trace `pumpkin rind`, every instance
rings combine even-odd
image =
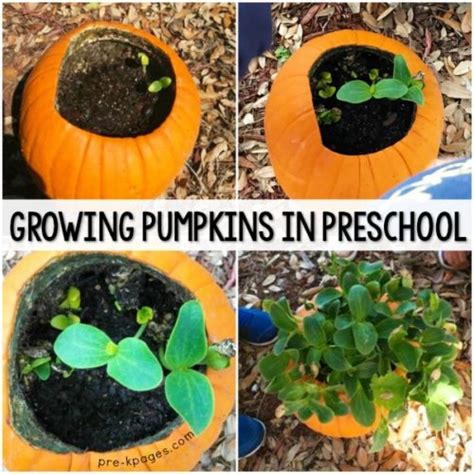
[[[304,44],[284,65],[273,83],[265,111],[265,133],[270,159],[278,181],[288,197],[298,199],[366,199],[377,198],[401,182],[426,168],[438,156],[443,124],[443,101],[437,80],[430,68],[408,47],[397,41],[380,34],[364,31],[342,30],[318,37]],[[375,153],[351,156],[340,154],[330,150],[323,145],[316,115],[314,111],[308,74],[315,61],[331,49],[350,45],[367,46],[405,56],[410,71],[425,73],[424,86],[425,105],[417,108],[415,120],[407,135],[393,145]]]
[[[23,94],[20,116],[20,135],[22,152],[31,169],[40,178],[43,190],[49,197],[64,199],[137,199],[154,198],[163,193],[180,171],[191,152],[197,139],[200,122],[200,102],[198,90],[185,64],[173,50],[153,35],[125,24],[114,22],[93,22],[84,25],[64,35],[44,53],[28,77]],[[112,28],[127,32],[143,39],[160,49],[169,57],[176,76],[176,96],[170,114],[160,126],[149,134],[131,138],[106,137],[83,130],[69,123],[57,111],[55,106],[57,86],[61,64],[72,39],[89,28]]]
[[[155,463],[139,464],[134,467],[126,464],[126,458],[145,456],[169,448],[191,430],[186,423],[182,423],[165,439],[146,445],[104,453],[91,452],[59,454],[54,452],[34,447],[16,433],[10,424],[9,387],[8,377],[9,347],[15,324],[16,311],[23,287],[36,273],[40,271],[52,261],[68,254],[60,252],[35,252],[24,257],[5,277],[3,287],[3,374],[4,378],[3,407],[3,459],[6,467],[11,471],[96,471],[99,459],[119,459],[119,466],[100,467],[101,471],[151,470],[158,471],[190,471],[198,463],[203,452],[215,442],[221,430],[223,423],[234,406],[235,386],[235,362],[232,358],[230,368],[218,371],[208,369],[207,374],[213,387],[215,396],[215,414],[209,427],[200,435],[188,441],[176,451],[176,455],[164,455],[156,459]],[[210,343],[217,342],[225,338],[235,339],[235,314],[224,293],[217,285],[210,274],[200,265],[181,252],[106,252],[112,254],[118,254],[154,267],[189,290],[203,305],[208,336]]]

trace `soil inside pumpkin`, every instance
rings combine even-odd
[[[148,328],[142,338],[156,355],[168,338],[176,319],[179,307],[186,301],[192,298],[191,294],[174,282],[171,286],[165,276],[142,264],[130,261],[100,262],[94,261],[67,271],[48,282],[48,286],[34,298],[20,331],[17,356],[46,348],[53,357],[52,344],[60,332],[49,325],[50,317],[65,311],[57,309],[69,286],[76,286],[81,292],[80,322],[93,325],[106,332],[116,343],[125,337],[133,336],[139,327],[136,321],[136,308],[146,305],[156,309],[152,328]],[[107,376],[105,367],[95,369],[74,371],[68,379],[53,370],[48,381],[41,381],[34,375],[27,377],[18,375],[22,391],[30,408],[43,429],[65,443],[81,450],[107,451],[135,444],[145,438],[155,436],[176,424],[178,417],[165,400],[163,384],[156,389],[144,392],[134,392],[122,386]],[[17,360],[17,373],[20,373],[19,360]],[[117,308],[116,301],[122,308],[121,312]]]
[[[176,94],[176,78],[170,59],[164,52],[147,41],[137,36],[111,28],[94,28],[85,31],[72,40],[61,66],[58,82],[56,100],[56,108],[60,115],[70,123],[80,128],[103,136],[120,137],[132,137],[149,133],[161,125],[171,112]],[[166,75],[172,79],[171,85],[157,93],[148,93],[148,85]],[[138,55],[141,51],[149,57],[149,63],[144,74]]]
[[[335,93],[330,99],[324,99],[319,96],[316,87],[317,82],[322,72],[330,72],[332,76],[332,84],[337,90],[346,83],[354,79],[354,74],[361,80],[371,84],[368,74],[371,69],[379,69],[379,78],[392,77],[394,54],[372,48],[360,46],[348,46],[331,49],[314,63],[310,71],[309,77],[314,109],[316,114],[317,108],[323,105],[327,110],[335,107],[341,110],[342,114],[339,122],[328,125],[319,124],[323,144],[332,151],[347,155],[354,155],[374,153],[394,144],[407,135],[414,121],[416,113],[416,105],[411,102],[401,100],[373,99],[361,104],[351,104],[337,100]]]

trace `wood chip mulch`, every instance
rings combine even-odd
[[[444,100],[444,128],[439,160],[471,156],[471,5],[467,3],[354,3],[278,3],[273,6],[274,33],[272,50],[253,60],[249,66],[249,74],[240,82],[239,97],[239,179],[238,186],[240,198],[249,199],[281,199],[286,197],[276,180],[268,155],[263,128],[264,111],[271,85],[283,63],[275,58],[275,49],[283,46],[291,54],[311,39],[328,32],[343,29],[359,29],[377,32],[396,39],[410,46],[437,74]]]
[[[264,383],[257,371],[258,360],[270,350],[269,346],[260,348],[241,342],[239,349],[239,413],[261,418],[267,428],[267,436],[263,447],[254,455],[239,462],[240,469],[246,471],[472,471],[471,394],[471,270],[452,272],[440,268],[435,252],[359,252],[357,259],[383,260],[385,264],[395,270],[406,269],[411,271],[416,288],[432,288],[453,305],[454,315],[463,345],[463,349],[455,366],[460,377],[465,397],[450,410],[447,426],[443,431],[436,433],[429,427],[424,409],[420,406],[411,405],[408,416],[402,421],[391,425],[392,433],[383,452],[374,454],[369,452],[371,444],[371,436],[346,440],[321,436],[305,427],[294,417],[277,418],[274,411],[280,403],[273,395],[263,393]],[[276,298],[284,295],[288,297],[292,307],[296,307],[315,294],[319,289],[323,274],[318,265],[321,252],[278,253],[274,252],[244,252],[239,259],[239,306],[259,307],[263,298]]]
[[[134,25],[155,35],[174,48],[190,69],[200,91],[202,113],[200,134],[194,150],[185,167],[164,197],[184,199],[232,199],[235,195],[235,5],[226,3],[13,3],[3,5],[3,54],[4,146],[4,163],[7,158],[9,167],[5,166],[4,193],[6,197],[26,198],[43,197],[34,187],[19,152],[18,140],[14,133],[17,127],[19,103],[21,91],[17,88],[25,74],[33,67],[45,49],[66,32],[88,21],[97,20],[112,20]]]

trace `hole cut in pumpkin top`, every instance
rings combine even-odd
[[[150,133],[161,125],[171,112],[176,94],[176,79],[170,58],[161,50],[139,36],[112,28],[90,28],[77,35],[71,42],[62,62],[57,83],[56,108],[59,114],[70,123],[82,129],[102,136],[119,137],[133,137]],[[172,81],[170,86],[156,93],[148,92],[148,85],[163,77],[169,77]],[[139,53],[145,53],[149,59],[149,64],[144,73],[139,57]]]
[[[23,291],[10,350],[12,355],[9,369],[11,384],[10,400],[13,427],[20,435],[34,446],[56,452],[87,451],[104,452],[153,442],[167,437],[182,421],[166,401],[163,383],[153,391],[137,392],[127,389],[106,375],[106,367],[84,370],[76,370],[67,378],[53,369],[48,380],[42,381],[33,375],[27,378],[21,374],[20,358],[45,349],[55,362],[56,358],[51,346],[60,332],[49,325],[51,317],[62,312],[58,307],[69,287],[76,286],[81,292],[81,309],[75,313],[81,317],[81,323],[90,324],[102,330],[116,343],[126,337],[133,337],[139,327],[136,321],[136,307],[149,306],[155,310],[155,317],[141,338],[157,356],[159,347],[165,345],[173,328],[180,305],[195,297],[189,291],[157,270],[146,265],[120,256],[104,254],[85,254],[65,257],[49,265],[29,282]],[[197,370],[205,372],[204,366],[197,366]],[[169,372],[163,367],[165,375]]]
[[[359,79],[371,84],[368,73],[372,69],[378,69],[380,78],[393,77],[393,65],[394,55],[388,52],[369,47],[353,45],[335,48],[328,51],[314,63],[309,72],[309,78],[314,109],[323,106],[327,109],[338,108],[342,114],[339,122],[328,125],[319,124],[322,141],[325,147],[337,153],[348,155],[363,155],[377,152],[393,145],[406,136],[414,123],[416,112],[416,105],[411,102],[401,100],[375,99],[359,104],[352,104],[338,100],[335,94],[326,100],[319,96],[316,87],[317,82],[323,72],[331,72],[333,86],[338,90],[344,84],[355,79]],[[411,73],[416,74],[416,70]]]

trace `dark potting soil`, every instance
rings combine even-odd
[[[36,418],[45,431],[54,435],[64,443],[84,450],[107,451],[120,448],[154,435],[167,428],[178,417],[165,400],[163,383],[156,389],[144,392],[134,392],[122,386],[107,376],[105,367],[88,370],[75,370],[68,379],[53,370],[48,381],[41,381],[34,375],[27,378],[20,375],[21,387],[28,403]],[[81,295],[81,310],[78,314],[82,322],[93,325],[104,331],[117,343],[123,338],[133,336],[139,327],[136,321],[136,308],[147,305],[155,309],[155,318],[142,337],[154,353],[158,354],[158,348],[165,343],[173,327],[179,307],[193,296],[183,297],[187,292],[183,289],[181,296],[161,279],[157,278],[148,267],[138,263],[99,264],[95,262],[62,274],[48,284],[47,289],[37,296],[20,334],[18,348],[18,354],[35,352],[39,348],[46,348],[53,357],[52,344],[60,332],[50,326],[49,321],[56,314],[63,312],[57,308],[65,296],[65,292],[71,285],[79,288]],[[119,303],[123,310],[118,310],[115,302]]]
[[[315,62],[310,71],[309,78],[315,112],[318,107],[324,105],[325,109],[338,108],[343,113],[339,122],[328,125],[319,124],[323,144],[332,151],[347,155],[353,155],[373,153],[381,150],[394,144],[406,136],[414,121],[417,107],[414,103],[400,100],[378,99],[373,99],[361,104],[351,104],[337,100],[335,93],[329,100],[319,97],[316,87],[317,81],[322,72],[331,72],[333,83],[337,90],[344,84],[354,79],[354,72],[358,79],[371,83],[368,74],[371,69],[378,69],[380,77],[392,77],[394,56],[390,53],[375,49],[361,46],[349,46],[332,49]]]
[[[176,91],[176,79],[171,62],[167,55],[147,41],[131,34],[108,28],[95,28],[81,33],[71,42],[62,64],[59,76],[56,99],[56,107],[61,116],[72,124],[80,128],[103,136],[120,137],[131,137],[149,133],[161,125],[170,113],[174,102]],[[164,76],[170,77],[172,81],[170,86],[156,93],[148,93],[148,85]],[[149,64],[144,73],[138,56],[141,51],[149,57]]]

